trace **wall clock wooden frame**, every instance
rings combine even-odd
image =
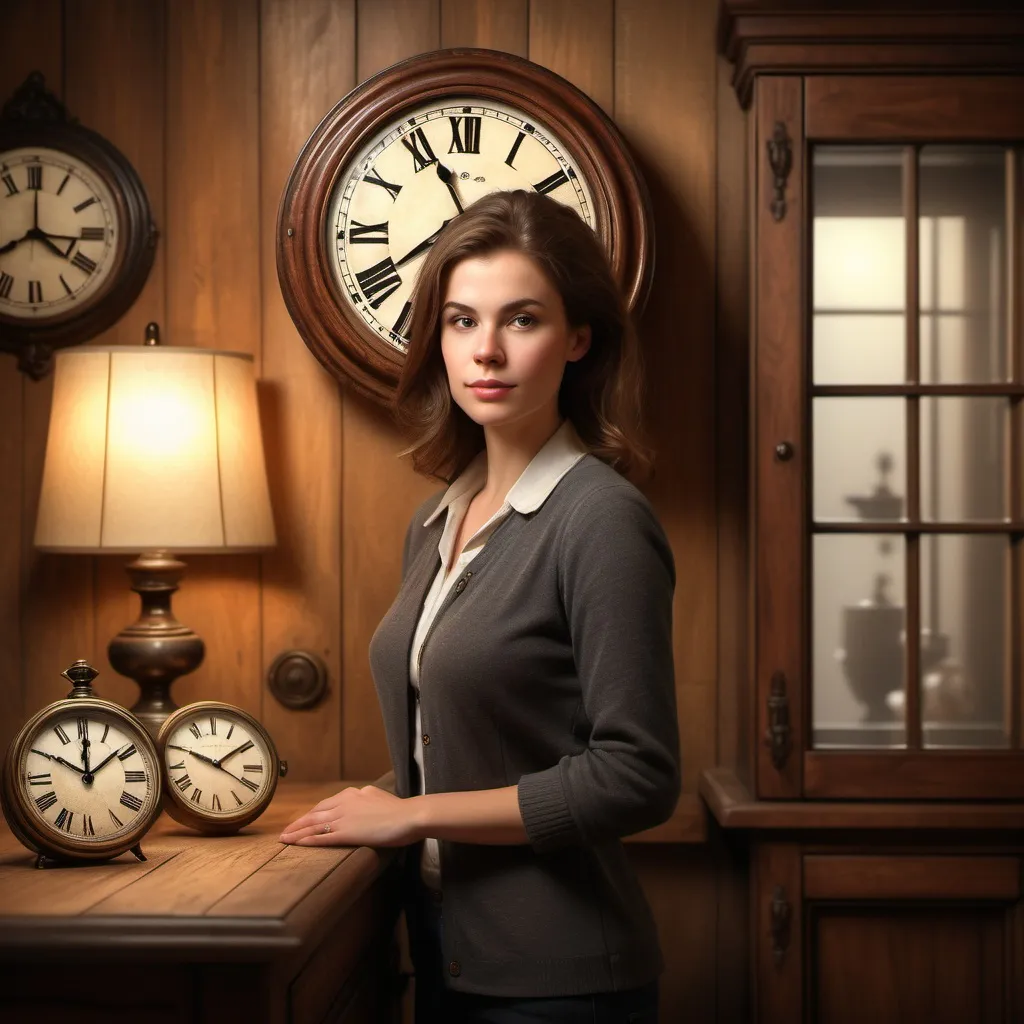
[[[114,325],[138,297],[153,265],[158,235],[143,182],[126,157],[105,137],[73,120],[62,103],[46,89],[42,74],[33,71],[5,104],[0,119],[0,154],[18,148],[54,149],[82,162],[106,185],[114,199],[118,235],[113,262],[106,283],[72,310],[36,323],[0,313],[0,350],[17,355],[20,369],[36,380],[48,373],[54,350],[86,341]]]
[[[596,232],[608,251],[613,269],[634,312],[640,312],[649,290],[653,266],[653,219],[647,189],[615,124],[587,96],[556,74],[514,55],[485,49],[459,48],[425,53],[392,66],[356,88],[328,113],[299,154],[282,197],[277,228],[277,268],[286,305],[305,343],[330,373],[372,399],[386,404],[396,386],[404,356],[370,331],[341,293],[333,276],[325,243],[328,205],[341,173],[365,144],[406,112],[426,103],[440,103],[445,98],[470,97],[507,103],[557,130],[570,158],[593,193]]]

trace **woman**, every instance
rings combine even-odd
[[[407,910],[416,976],[417,1022],[655,1021],[661,959],[653,918],[619,840],[668,818],[679,795],[679,767],[671,641],[674,565],[667,541],[645,497],[624,477],[648,461],[638,441],[639,354],[622,299],[596,237],[577,215],[545,195],[498,191],[476,202],[446,229],[425,259],[414,294],[410,349],[396,394],[396,412],[418,439],[410,450],[416,470],[453,482],[415,511],[405,539],[402,588],[371,641],[370,658],[395,771],[397,796],[372,787],[347,790],[324,801],[287,828],[281,840],[302,845],[410,845]]]

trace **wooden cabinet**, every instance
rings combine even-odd
[[[78,1024],[223,1024],[242,1020],[274,1024],[397,1024],[401,991],[395,938],[399,888],[391,855],[364,848],[282,846],[278,839],[281,827],[347,783],[285,783],[265,815],[233,837],[203,837],[163,816],[141,843],[148,860],[140,864],[127,855],[104,864],[38,870],[33,857],[0,824],[0,1019],[11,1024],[74,1021]]]
[[[1024,811],[1024,13],[1009,4],[878,4],[722,0],[719,39],[747,117],[750,340],[745,407],[732,410],[749,421],[749,448],[734,459],[748,469],[745,589],[732,610],[751,639],[748,671],[722,680],[723,708],[740,732],[730,763],[704,775],[701,788],[729,844],[742,843],[749,854],[751,1015],[762,1021],[1024,1021],[1024,916],[1021,900]]]

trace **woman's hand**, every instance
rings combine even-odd
[[[415,816],[417,801],[403,799],[369,784],[363,788],[350,787],[320,802],[311,810],[286,827],[279,838],[283,843],[307,846],[361,846],[380,847],[408,845],[419,838]],[[324,831],[325,824],[330,826],[329,831]]]

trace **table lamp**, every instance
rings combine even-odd
[[[177,707],[169,695],[173,680],[198,668],[205,653],[202,639],[175,619],[170,604],[186,566],[171,553],[229,553],[267,549],[275,543],[257,404],[253,360],[250,354],[161,345],[156,324],[149,324],[144,346],[88,345],[56,354],[53,396],[34,546],[47,552],[138,555],[126,568],[141,603],[140,617],[110,641],[108,652],[112,668],[137,682],[141,696],[132,709],[154,736],[165,718]]]

